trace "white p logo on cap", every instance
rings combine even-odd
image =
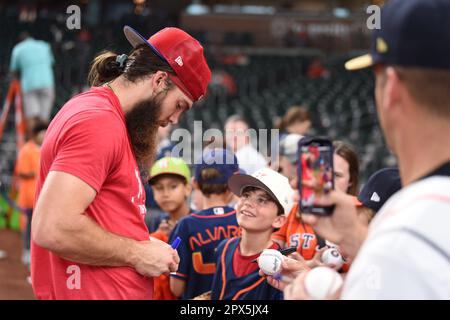
[[[178,56],[175,60],[175,61],[180,67],[183,66],[183,61],[181,56]]]

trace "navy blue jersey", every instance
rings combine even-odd
[[[259,268],[247,275],[238,277],[233,270],[233,258],[236,251],[239,247],[240,237],[237,238],[229,239],[222,241],[217,250],[217,268],[212,285],[211,300],[283,300],[283,295],[282,291],[276,289],[267,283],[266,279],[258,274]]]
[[[169,244],[178,236],[182,240],[177,250],[180,258],[180,264],[177,272],[170,276],[186,281],[186,289],[181,299],[190,299],[205,292],[210,291],[214,274],[216,270],[215,251],[220,242],[225,239],[235,237],[239,235],[240,231],[236,218],[236,214],[233,208],[225,206],[226,207],[214,207],[192,214],[181,219],[174,230],[171,234]]]

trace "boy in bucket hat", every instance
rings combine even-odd
[[[234,194],[240,197],[237,207],[237,220],[241,230],[241,236],[222,241],[217,250],[217,268],[214,278],[211,297],[214,300],[277,300],[282,299],[282,292],[269,285],[264,277],[260,277],[258,264],[254,262],[265,249],[281,249],[271,238],[273,231],[280,228],[285,222],[286,216],[290,211],[293,205],[293,191],[287,178],[269,168],[264,168],[251,175],[245,175],[241,174],[232,176],[227,183]]]

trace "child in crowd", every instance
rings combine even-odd
[[[23,236],[23,245],[24,243],[22,258],[22,262],[29,267],[30,263],[30,245],[31,223],[33,208],[33,204],[35,196],[37,176],[39,175],[40,151],[47,128],[47,123],[35,118],[30,129],[30,138],[21,148],[16,162],[15,171],[19,181],[19,190],[17,203],[23,213],[25,224]]]
[[[215,250],[218,244],[224,239],[239,236],[239,228],[237,224],[235,210],[227,205],[232,201],[233,193],[228,189],[227,181],[232,175],[239,172],[239,168],[236,157],[228,150],[216,148],[205,151],[202,157],[195,166],[195,174],[193,182],[194,188],[202,193],[204,210],[195,213],[181,219],[170,237],[170,243],[178,237],[182,239],[178,251],[180,262],[178,272],[171,274],[170,285],[173,294],[184,299],[191,299],[210,290],[214,274],[216,270],[215,257]]]
[[[155,201],[165,214],[160,220],[158,230],[150,234],[150,236],[158,239],[167,242],[174,227],[181,218],[191,213],[188,201],[189,196],[192,190],[190,183],[190,170],[186,163],[181,158],[165,157],[156,162],[152,167],[150,171],[149,183],[152,189]],[[166,275],[162,275],[154,279],[154,294],[153,298],[156,300],[172,300],[177,298],[172,293],[170,289],[169,277]]]
[[[192,190],[190,183],[191,174],[188,166],[181,158],[165,157],[156,162],[152,167],[150,171],[149,183],[153,192],[155,200],[165,214],[160,219],[157,231],[150,235],[166,242],[170,233],[177,222],[183,217],[191,213],[188,200]]]
[[[293,203],[292,199],[293,191],[287,178],[269,168],[264,168],[251,175],[235,175],[230,178],[228,184],[232,192],[240,197],[237,207],[237,220],[242,232],[241,237],[236,237],[222,241],[217,250],[217,268],[212,287],[211,300],[272,300],[282,299],[282,292],[272,287],[258,274],[259,268],[255,261],[264,249],[281,249],[271,238],[273,231],[280,228],[285,222],[287,213],[291,210]]]
[[[402,188],[400,176],[398,168],[393,167],[391,168],[384,168],[379,170],[372,174],[358,195],[358,200],[362,203],[358,208],[359,217],[361,221],[368,225],[387,200]]]

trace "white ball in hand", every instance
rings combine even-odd
[[[339,251],[335,248],[329,248],[322,253],[321,259],[324,264],[329,267],[337,270],[341,269],[343,265],[345,262],[342,256]]]
[[[341,287],[343,283],[342,277],[334,270],[330,268],[326,267],[317,267],[308,272],[304,280],[305,289],[307,293],[312,299],[317,300],[321,300],[333,297],[336,293]]]
[[[261,254],[258,259],[258,263],[259,267],[265,274],[269,275],[273,275],[279,272],[281,268],[281,264],[283,259],[283,255],[277,250],[273,249],[265,249]]]

